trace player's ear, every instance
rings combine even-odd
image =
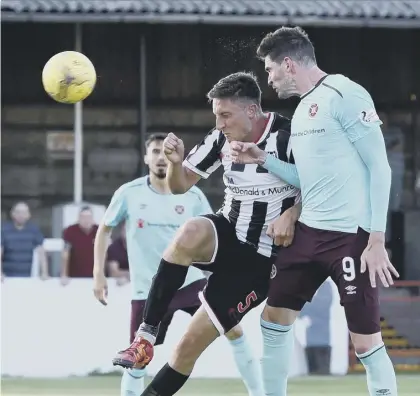
[[[283,64],[284,66],[284,70],[288,73],[293,73],[295,72],[295,68],[292,59],[288,57],[285,57],[284,60]]]
[[[255,104],[251,104],[249,107],[248,105],[247,114],[250,119],[256,118],[255,117],[257,113],[258,106]]]
[[[148,155],[144,155],[144,163],[148,166],[149,166],[149,162],[147,156]]]

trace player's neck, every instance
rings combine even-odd
[[[149,178],[150,186],[154,191],[160,194],[170,194],[171,192],[169,188],[168,184],[165,177],[162,179],[153,174],[149,174]]]
[[[317,66],[313,66],[312,68],[301,70],[299,78],[295,78],[297,91],[300,96],[308,92],[317,85],[320,79],[328,74],[323,71]]]
[[[269,120],[269,113],[264,113],[260,112],[262,113],[256,121],[253,129],[249,137],[248,141],[256,143],[261,137],[263,134],[267,126],[267,124]]]

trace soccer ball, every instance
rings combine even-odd
[[[73,51],[66,51],[57,54],[51,57],[44,67],[42,73],[42,80],[44,88],[48,95],[56,101],[62,103],[73,104],[83,100],[91,94],[95,86],[96,80],[96,71],[91,61],[86,56],[81,53]]]

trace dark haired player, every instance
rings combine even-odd
[[[173,396],[186,382],[199,356],[218,336],[224,334],[238,324],[245,314],[265,300],[275,251],[272,238],[266,234],[268,225],[276,220],[293,227],[301,208],[295,206],[300,200],[299,190],[284,182],[257,165],[234,165],[230,155],[229,142],[235,140],[254,142],[262,149],[286,161],[291,160],[287,155],[290,121],[276,113],[264,113],[261,108],[261,90],[254,76],[247,73],[235,73],[220,80],[208,94],[216,119],[216,127],[189,154],[184,161],[184,148],[182,140],[171,134],[165,139],[164,147],[169,163],[167,179],[172,192],[180,194],[187,192],[202,178],[208,178],[221,164],[224,168],[225,197],[223,207],[218,213],[195,218],[188,221],[180,229],[165,252],[149,294],[145,311],[144,322],[140,327],[136,338],[129,348],[119,353],[113,363],[127,368],[147,364],[153,356],[153,346],[159,326],[170,302],[184,280],[190,266],[200,261],[202,269],[211,272],[206,288],[200,295],[202,306],[195,315],[186,333],[176,348],[170,362],[163,367],[143,393],[149,396]],[[262,388],[252,395],[264,395]],[[259,367],[255,365],[252,369],[258,371]]]
[[[306,302],[310,301],[320,285],[330,276],[338,286],[355,352],[366,369],[369,394],[373,396],[397,396],[397,387],[394,369],[381,337],[377,276],[385,287],[393,284],[392,274],[399,276],[389,260],[384,244],[391,175],[379,120],[372,98],[364,88],[343,75],[329,75],[318,68],[313,46],[307,34],[300,28],[283,27],[263,38],[256,54],[265,62],[269,83],[281,99],[300,95],[300,102],[293,116],[291,127],[291,148],[296,162],[295,166],[269,155],[252,143],[232,142],[232,154],[237,164],[255,164],[302,189],[302,213],[296,228],[293,244],[278,256],[276,263],[276,275],[271,281],[267,304],[263,313],[261,323],[264,340],[271,336],[271,343],[265,342],[262,364],[266,395],[286,396],[288,368],[293,348],[293,323]]]
[[[166,134],[155,134],[150,136],[146,143],[145,163],[149,166],[149,175],[124,184],[115,193],[100,225],[95,243],[94,291],[98,300],[105,304],[106,279],[104,273],[108,234],[121,222],[125,222],[128,259],[133,299],[131,305],[130,342],[132,342],[142,319],[147,296],[152,284],[152,280],[158,269],[161,256],[167,246],[173,238],[178,228],[189,219],[196,216],[213,212],[206,198],[199,188],[193,187],[182,195],[171,194],[166,178],[168,163],[163,152],[163,144]],[[173,300],[165,309],[155,345],[162,344],[174,313],[179,309],[193,316],[201,304],[198,294],[207,283],[202,271],[196,268],[191,268],[175,291]],[[230,340],[235,360],[247,386],[251,388],[262,388],[260,371],[252,371],[252,366],[257,364],[239,325],[225,335]],[[124,371],[121,386],[121,396],[139,396],[144,389],[144,380],[145,370],[140,368]]]

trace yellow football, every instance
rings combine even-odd
[[[54,55],[45,65],[42,72],[42,80],[44,88],[48,95],[56,101],[62,103],[74,104],[87,98],[92,92],[96,83],[96,71],[91,61],[86,56],[81,53],[73,51],[66,51]]]

